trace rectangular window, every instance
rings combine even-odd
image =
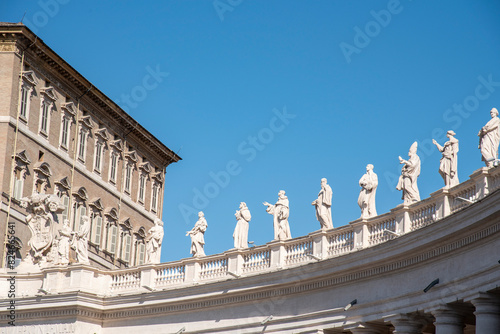
[[[21,93],[21,98],[20,115],[22,118],[27,119],[29,102],[29,90],[26,86],[22,86]]]
[[[61,146],[65,148],[68,148],[69,132],[69,126],[70,122],[69,118],[65,117],[64,116],[62,121],[61,140]]]
[[[80,130],[79,147],[79,151],[78,155],[79,159],[83,160],[84,162],[85,158],[86,140],[86,132],[82,129]]]
[[[111,157],[110,176],[110,182],[111,180],[114,184],[116,181],[116,173],[117,169],[118,155],[114,153],[111,153]]]
[[[144,263],[145,253],[145,244],[143,243],[141,243],[137,246],[139,246],[138,257],[138,265],[142,265]]]
[[[117,229],[117,226],[115,225],[111,225],[110,230],[110,240],[109,249],[110,253],[114,254],[116,250]]]
[[[62,202],[64,209],[62,213],[62,222],[64,222],[64,220],[68,219],[69,203],[69,197],[65,195],[63,195],[62,198]]]
[[[130,193],[131,178],[132,170],[132,166],[129,164],[127,164],[126,168],[125,185],[125,191]]]
[[[94,220],[95,226],[95,234],[93,240],[94,244],[100,245],[102,228],[102,217],[98,216],[95,216]]]
[[[157,201],[158,189],[158,185],[156,184],[153,185],[152,195],[151,206],[151,210],[156,212],[157,210]]]
[[[97,142],[96,144],[95,159],[95,164],[94,169],[98,172],[102,171],[101,170],[101,161],[103,145],[101,142]]]
[[[124,240],[124,250],[123,261],[124,259],[127,263],[130,259],[130,254],[131,240],[131,236],[128,234],[126,234]]]
[[[24,180],[20,175],[15,177],[14,181],[13,198],[19,200],[22,198],[23,194],[24,182]]]
[[[139,186],[139,190],[138,201],[142,203],[144,203],[145,187],[146,180],[146,176],[143,174],[140,175]]]
[[[47,135],[48,133],[49,112],[50,105],[46,102],[44,101],[42,104],[42,110],[40,127],[40,131],[45,134]]]

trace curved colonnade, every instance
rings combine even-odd
[[[1,274],[0,288],[2,292],[0,333],[135,333],[139,332],[176,333],[382,333],[492,334],[500,332],[500,238],[500,168],[481,168],[473,173],[470,179],[450,189],[440,189],[428,198],[409,206],[401,205],[385,214],[365,220],[360,219],[341,227],[326,231],[316,231],[306,236],[284,241],[274,241],[265,245],[244,250],[233,249],[217,255],[112,271],[102,270],[85,265],[47,268],[37,273],[16,273],[15,327],[7,325],[9,318],[7,294],[10,274]]]

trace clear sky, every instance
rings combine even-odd
[[[190,238],[185,236],[197,220],[196,213],[203,209],[208,223],[205,252],[209,255],[223,252],[233,247],[234,214],[241,200],[246,202],[252,214],[249,237],[258,246],[273,239],[272,216],[266,213],[263,201],[275,203],[279,189],[285,190],[290,202],[290,229],[293,237],[303,236],[320,228],[312,203],[320,189],[320,179],[325,176],[333,190],[333,223],[336,228],[360,217],[357,199],[360,189],[358,182],[370,162],[378,175],[377,210],[383,214],[402,202],[400,193],[395,188],[400,170],[399,155],[406,159],[411,143],[418,140],[422,169],[418,182],[421,196],[425,198],[444,185],[438,170],[441,155],[431,143],[432,137],[443,145],[447,130],[454,129],[460,142],[458,170],[460,180],[465,181],[473,171],[483,166],[478,148],[478,131],[490,118],[491,107],[500,107],[500,1],[429,0],[373,1],[267,1],[263,0],[95,1],[56,0],[18,1],[0,1],[0,21],[19,22],[26,11],[23,22],[37,34],[56,52],[98,88],[118,103],[132,116],[183,159],[167,168],[164,212],[165,232],[162,251],[162,262],[189,257]],[[156,81],[143,82],[152,72]]]

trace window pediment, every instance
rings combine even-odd
[[[153,174],[153,179],[157,181],[158,183],[162,184],[164,180],[164,177],[163,172],[156,172],[154,173]]]
[[[129,230],[132,230],[132,226],[130,222],[130,218],[127,218],[121,222],[120,223],[121,226]]]
[[[118,213],[116,209],[115,208],[111,208],[106,210],[105,215],[106,216],[114,221],[117,221],[118,219]]]
[[[135,234],[144,239],[146,236],[146,232],[145,228],[141,226],[136,232],[134,232]]]
[[[129,151],[125,153],[125,157],[131,161],[131,162],[136,163],[137,163],[138,159],[137,153],[136,152],[132,150],[133,151]]]
[[[33,170],[42,174],[46,177],[50,177],[52,174],[49,163],[44,162],[37,162],[34,166]]]
[[[85,188],[86,187],[80,187],[77,191],[73,193],[74,195],[78,197],[83,201],[87,201],[88,199],[88,193]]]
[[[151,173],[152,169],[152,168],[149,162],[143,162],[145,163],[140,163],[139,165],[139,169],[143,171],[147,174]]]
[[[62,178],[61,180],[53,182],[55,183],[55,184],[60,186],[65,189],[68,190],[70,189],[70,184],[69,186],[68,178],[66,177]]]
[[[96,136],[100,137],[102,140],[107,141],[109,140],[109,135],[106,129],[104,128],[100,128],[95,132]]]
[[[73,102],[66,102],[61,108],[66,111],[73,116],[76,116],[77,111],[75,106]]]
[[[20,162],[27,165],[31,164],[31,162],[26,152],[26,150],[23,150],[15,155],[15,159]]]
[[[90,201],[89,206],[91,206],[95,208],[95,209],[99,211],[103,211],[104,209],[104,207],[100,198],[95,198]]]
[[[38,81],[33,71],[24,71],[22,74],[23,79],[27,81],[27,82],[33,86],[36,86],[38,83]]]
[[[52,102],[56,101],[58,97],[53,87],[45,87],[41,89],[41,93],[43,94]]]
[[[122,152],[123,150],[123,145],[121,140],[119,139],[117,140],[115,140],[111,142],[110,146],[116,149],[117,151]]]
[[[83,116],[79,121],[80,124],[88,130],[90,130],[94,128],[93,122],[90,116]]]

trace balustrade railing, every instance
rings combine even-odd
[[[62,269],[57,267],[57,272],[66,271],[66,276],[75,276],[75,281],[82,280],[83,275],[94,282],[86,282],[86,287],[107,294],[113,294],[144,289],[152,290],[173,288],[184,284],[193,284],[213,280],[219,280],[259,274],[272,270],[281,269],[310,262],[311,258],[318,260],[335,257],[379,244],[428,225],[468,206],[490,193],[500,188],[500,168],[490,169],[483,168],[473,173],[470,179],[450,189],[443,189],[434,193],[428,198],[409,206],[401,205],[388,213],[365,220],[359,219],[347,225],[330,230],[313,232],[306,236],[279,242],[275,241],[264,245],[243,250],[231,250],[221,254],[186,259],[179,261],[154,265],[145,265],[127,269],[107,271],[95,268],[72,266]],[[50,273],[43,278],[43,288],[48,291],[59,291],[72,288],[73,279],[67,280],[59,280],[57,274]],[[81,273],[87,269],[87,274]]]

